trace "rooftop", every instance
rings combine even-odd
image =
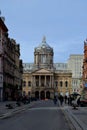
[[[51,49],[53,48],[49,46],[46,41],[46,37],[44,36],[41,43],[40,43],[38,47],[35,48],[37,49],[46,48],[47,49]]]

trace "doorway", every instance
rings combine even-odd
[[[45,92],[43,91],[41,91],[40,96],[41,99],[45,99]]]
[[[38,99],[39,99],[39,91],[36,91],[35,94],[35,98]]]
[[[48,90],[46,93],[46,98],[49,99],[50,99],[50,92]]]

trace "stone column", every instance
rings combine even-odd
[[[35,56],[36,58],[36,65],[37,63],[37,55]]]
[[[51,74],[50,76],[50,89],[51,87]]]
[[[34,54],[34,64],[36,64],[36,59]]]
[[[51,77],[51,89],[52,87],[52,75]]]
[[[39,88],[41,85],[41,76],[39,74]]]
[[[51,89],[52,87],[52,81],[53,83],[52,79],[53,80],[51,75]]]
[[[45,92],[45,99],[46,97],[46,90]]]
[[[54,89],[54,76],[52,76],[52,86]]]
[[[31,78],[31,87],[33,87],[33,75]]]
[[[34,87],[36,87],[35,76],[34,74]]]
[[[46,75],[45,77],[45,88],[46,86]]]

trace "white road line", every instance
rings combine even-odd
[[[59,107],[39,107],[37,108],[31,108],[27,109],[32,111],[33,110],[57,110],[61,108]]]

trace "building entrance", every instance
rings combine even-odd
[[[45,92],[43,91],[41,91],[40,96],[41,99],[45,99]]]
[[[49,99],[50,99],[50,92],[48,90],[46,93],[46,98]]]
[[[39,91],[36,91],[35,94],[35,98],[38,99],[39,99]]]

